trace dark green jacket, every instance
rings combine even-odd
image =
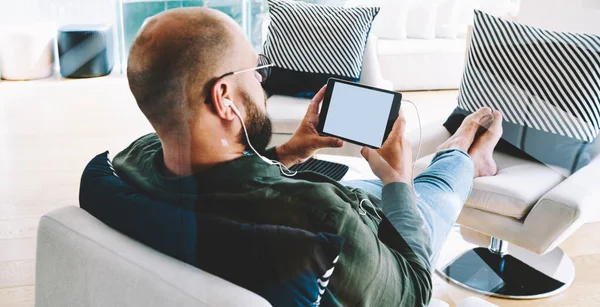
[[[209,212],[240,221],[261,224],[283,225],[315,232],[325,232],[342,235],[345,239],[344,246],[330,283],[337,299],[344,306],[426,306],[430,298],[432,286],[430,265],[429,234],[424,230],[423,223],[416,208],[414,193],[409,185],[397,182],[384,186],[382,202],[362,190],[347,188],[328,178],[311,172],[300,173],[291,178],[281,175],[278,166],[269,165],[256,156],[247,156],[215,166],[193,176],[178,178],[168,178],[161,175],[162,153],[160,141],[155,134],[149,134],[137,140],[129,147],[115,157],[113,163],[115,170],[124,179],[152,196],[177,206],[193,200],[197,211]],[[400,225],[392,225],[383,214],[401,214],[405,221]],[[359,209],[360,200],[367,198],[370,202],[363,202],[363,211]],[[381,209],[371,204],[376,203]],[[402,231],[400,236],[396,229]]]

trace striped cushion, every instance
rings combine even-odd
[[[600,36],[549,31],[504,20],[476,11],[472,38],[466,66],[460,88],[458,103],[460,108],[473,112],[483,106],[488,106],[502,111],[506,120],[511,123],[538,130],[591,143],[597,136],[600,128]]]
[[[288,0],[268,0],[271,18],[266,41],[264,45],[264,54],[274,62],[276,67],[273,71],[273,75],[266,83],[277,81],[277,74],[289,78],[296,77],[289,72],[299,73],[304,79],[312,76],[301,75],[307,73],[317,76],[325,81],[332,76],[348,80],[357,81],[361,78],[363,56],[372,23],[380,8],[370,7],[352,7],[328,6]],[[319,89],[325,82],[319,80],[316,90],[312,84],[307,84],[308,88],[294,88],[294,91],[302,91],[313,92]],[[271,85],[269,90],[276,93],[287,89],[276,88],[287,86],[284,84]]]

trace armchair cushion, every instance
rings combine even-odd
[[[564,176],[550,167],[535,161],[523,159],[499,152],[494,152],[494,159],[499,167],[497,176],[475,178],[472,193],[465,206],[472,208],[518,219],[524,218],[542,196],[564,180]],[[416,166],[416,174],[422,173],[432,160],[434,153],[418,160]]]
[[[600,171],[600,158],[596,158],[591,163],[560,183],[540,198],[526,216],[520,220],[472,208],[468,205],[463,209],[457,223],[486,235],[493,236],[539,254],[543,254],[551,251],[572,234],[584,223],[596,217],[600,211],[600,191],[598,187],[598,179],[597,175]]]
[[[481,188],[481,179],[474,180],[473,198],[468,199],[456,223],[485,235],[496,237],[539,254],[550,251],[567,238],[586,221],[597,219],[600,214],[600,194],[598,174],[600,173],[600,156],[596,156],[589,164],[567,178],[561,178],[556,170],[539,163],[496,152],[494,158],[497,162],[502,176],[508,178],[495,183],[493,177],[482,181],[496,190],[496,185],[505,188],[504,195],[520,197],[507,197],[503,199],[498,193],[492,194],[494,200],[478,197],[482,202],[475,201],[477,195],[485,195]],[[423,128],[422,154],[416,165],[415,175],[420,174],[429,164],[437,147],[451,136],[442,124],[444,120],[433,122]],[[420,135],[416,131],[408,136],[415,152]],[[597,150],[600,150],[600,142],[596,142]],[[521,174],[515,174],[518,169]],[[532,168],[535,172],[527,170]],[[514,176],[508,180],[509,175]],[[516,201],[520,199],[529,201]]]

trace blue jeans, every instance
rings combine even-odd
[[[427,169],[414,179],[414,189],[417,196],[417,206],[420,214],[431,234],[431,248],[433,255],[430,261],[433,268],[439,253],[464,204],[470,195],[474,176],[474,165],[469,155],[461,150],[452,149],[438,152]],[[359,188],[371,194],[381,201],[383,183],[379,180],[353,180],[340,182],[346,186]],[[394,225],[402,236],[402,225]]]

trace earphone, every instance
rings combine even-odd
[[[237,111],[237,107],[236,109],[235,106],[232,101],[226,98],[223,98],[223,106],[226,107],[232,107],[232,105],[235,109],[234,112]]]
[[[242,117],[239,111],[235,105],[231,100],[224,98],[223,101],[223,107],[230,107],[240,120],[241,122],[248,145],[257,156],[266,163],[270,165],[278,165],[282,174],[289,177],[295,176],[298,173],[295,171],[291,171],[284,165],[278,161],[271,160],[261,155],[252,145],[249,138],[246,126]]]

